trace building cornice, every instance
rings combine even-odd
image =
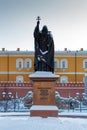
[[[55,56],[60,56],[65,57],[63,56],[71,57],[69,56],[73,57],[77,56],[80,57],[78,56],[82,57],[85,56],[83,57],[87,56],[87,51],[72,51],[69,50],[65,51],[55,51]],[[33,56],[34,55],[34,51],[10,51],[4,50],[6,51],[0,51],[0,56],[29,56],[27,55],[31,56],[29,55]]]

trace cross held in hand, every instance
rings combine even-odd
[[[38,16],[36,20],[39,21],[41,20],[40,16]]]

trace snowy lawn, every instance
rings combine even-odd
[[[5,116],[1,117],[0,118],[0,130],[87,130],[87,119],[79,118],[63,118],[59,117],[59,118],[52,117],[44,118],[38,117],[22,116],[9,116],[3,117]]]

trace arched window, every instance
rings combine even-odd
[[[59,60],[55,59],[54,60],[54,69],[60,68],[59,67]]]
[[[83,62],[83,68],[86,69],[87,69],[87,59],[84,59]]]
[[[16,78],[16,82],[19,83],[23,83],[24,81],[23,76],[17,76]]]
[[[68,77],[66,76],[61,76],[60,80],[62,80],[59,82],[64,83],[68,83]]]
[[[66,59],[62,59],[61,62],[61,68],[63,69],[67,69],[68,67],[68,61]]]
[[[32,67],[32,63],[31,59],[25,59],[25,68],[28,69]]]
[[[18,69],[22,69],[23,67],[23,59],[19,58],[16,60],[16,68]]]

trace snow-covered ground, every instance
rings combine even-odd
[[[87,130],[87,119],[85,118],[69,118],[57,117],[59,118],[53,117],[44,118],[38,117],[32,117],[28,116],[29,113],[28,112],[26,113],[11,112],[9,113],[0,113],[0,130],[49,130],[47,129],[52,130]],[[77,114],[82,115],[87,115],[87,113],[80,113],[80,112]],[[75,114],[77,113],[71,112],[68,113],[69,114]],[[60,114],[64,114],[64,113],[67,114],[67,113],[68,112],[65,112]],[[11,116],[12,115],[14,116]],[[16,116],[17,115],[19,116]]]
[[[84,107],[76,109],[59,110],[58,114],[59,116],[58,118],[56,117],[40,118],[42,117],[30,117],[29,109],[25,109],[24,105],[20,100],[16,100],[14,103],[14,101],[10,101],[6,102],[7,101],[1,102],[0,109],[0,130],[87,130],[87,107],[84,108]],[[74,118],[71,118],[70,118],[69,115],[72,117]],[[75,117],[76,116],[80,118],[77,118],[75,118]],[[14,112],[16,111],[21,111],[19,112]],[[66,116],[66,117],[62,117],[62,116]],[[81,118],[79,117],[83,117],[85,118]],[[69,118],[66,118],[67,116]],[[28,112],[25,112],[26,111]]]

